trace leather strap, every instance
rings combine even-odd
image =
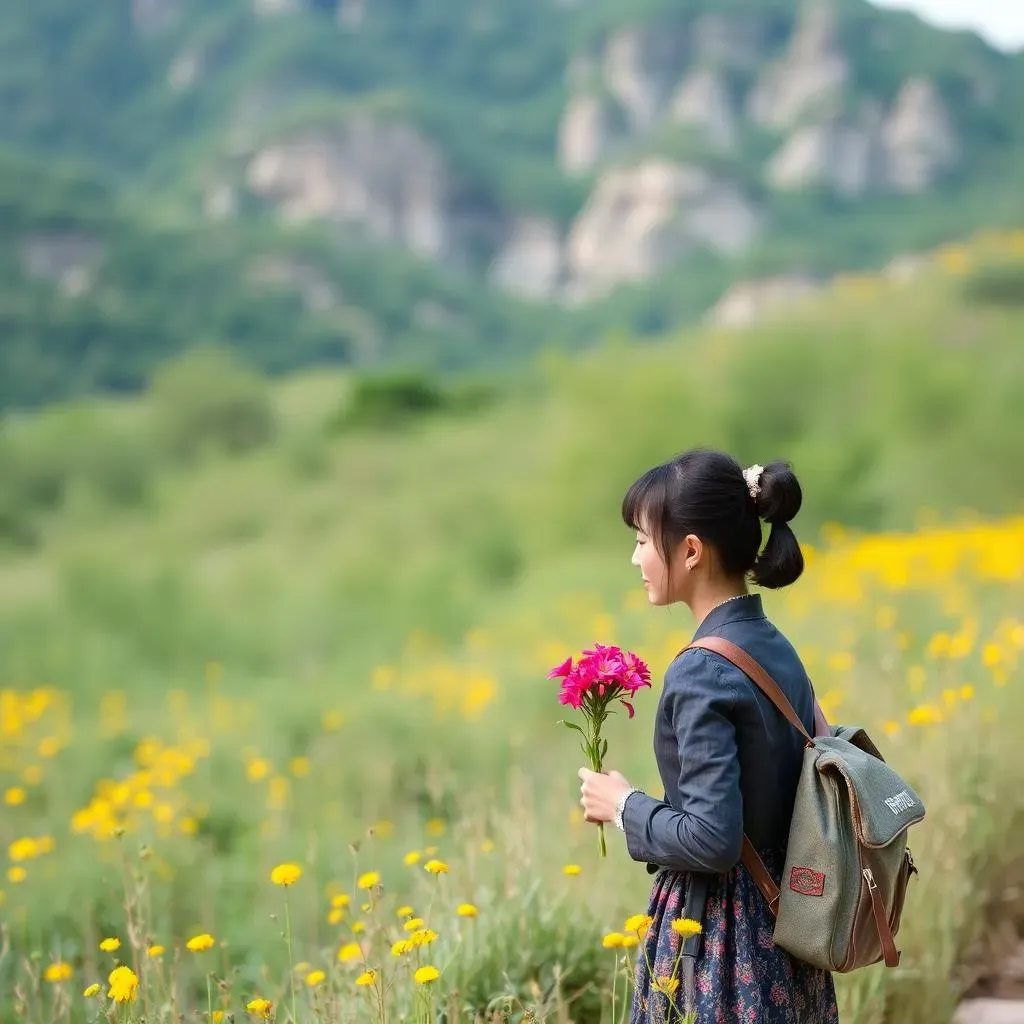
[[[755,659],[737,645],[721,637],[709,636],[691,643],[686,649],[695,648],[702,648],[718,654],[730,661],[754,682],[794,727],[798,730],[809,746],[814,746],[814,741],[780,687]]]
[[[684,649],[701,648],[718,654],[731,662],[751,679],[800,733],[808,746],[813,746],[814,742],[786,696],[779,686],[755,659],[737,645],[721,637],[709,636],[693,642]],[[780,891],[762,859],[746,834],[744,833],[741,856],[742,862],[764,897],[773,916],[777,915]],[[815,699],[815,732],[821,736],[829,733],[829,725]]]
[[[895,968],[900,964],[901,952],[896,948],[893,934],[889,925],[880,891],[870,871],[866,870],[864,876],[868,886],[875,922],[879,937],[885,965],[889,968]]]

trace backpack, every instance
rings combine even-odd
[[[891,969],[901,960],[894,941],[901,921],[909,880],[917,871],[907,843],[907,830],[925,817],[925,807],[916,792],[888,765],[863,729],[843,726],[829,727],[815,701],[816,737],[811,737],[780,687],[754,658],[738,646],[720,637],[708,637],[689,644],[719,654],[747,675],[801,734],[806,743],[787,846],[781,891],[747,836],[743,835],[742,862],[769,904],[775,919],[774,943],[800,960],[830,972],[845,973],[882,961]]]

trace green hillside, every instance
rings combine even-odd
[[[498,290],[485,271],[515,217],[541,217],[563,231],[579,216],[599,174],[568,175],[556,162],[560,119],[571,94],[567,72],[574,57],[597,50],[622,26],[652,25],[680,41],[709,13],[756,26],[761,66],[778,59],[800,13],[797,0],[668,3],[563,5],[537,0],[515,5],[465,0],[296,0],[277,16],[256,13],[269,0],[100,0],[86,7],[71,0],[17,0],[0,10],[0,313],[0,407],[31,404],[92,390],[138,389],[155,366],[189,346],[213,342],[230,346],[263,371],[278,372],[313,363],[415,365],[446,370],[512,364],[540,346],[580,346],[608,333],[655,334],[698,316],[737,278],[787,270],[829,271],[881,265],[898,252],[930,246],[980,227],[1024,221],[1019,185],[1024,147],[1024,115],[1010,99],[1024,88],[1024,57],[999,54],[969,35],[938,32],[905,15],[881,12],[858,0],[835,3],[839,37],[851,71],[843,103],[892,103],[903,82],[922,75],[935,83],[965,155],[953,172],[921,195],[869,195],[855,202],[819,188],[779,194],[766,187],[761,168],[779,140],[771,131],[745,126],[734,152],[714,155],[685,132],[639,137],[620,156],[652,150],[695,161],[737,180],[763,216],[765,230],[742,254],[689,251],[665,270],[580,308],[519,300]],[[361,115],[378,131],[409,125],[421,154],[436,155],[449,212],[458,228],[458,259],[423,259],[399,241],[376,241],[318,218],[301,226],[284,222],[272,202],[246,185],[254,154],[263,146],[335,132]],[[725,84],[737,97],[749,89],[757,68],[724,70]],[[231,211],[210,214],[219,194]]]

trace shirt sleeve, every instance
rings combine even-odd
[[[699,649],[685,653],[667,672],[664,711],[673,729],[680,756],[679,796],[681,810],[675,810],[667,801],[633,792],[624,804],[623,825],[630,857],[672,870],[726,873],[740,861],[743,833],[743,813],[736,731],[729,713],[735,701],[735,693],[717,658]]]

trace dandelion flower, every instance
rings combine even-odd
[[[340,908],[332,908],[329,912],[327,918],[329,924],[335,925],[340,923],[345,918],[345,911]]]
[[[192,952],[202,952],[211,949],[215,943],[213,936],[207,933],[203,933],[190,938],[186,943],[186,948]]]
[[[406,917],[414,914],[414,910],[411,906],[403,905],[397,909],[396,914],[400,917]]]
[[[18,806],[24,803],[27,798],[27,794],[24,788],[17,786],[7,788],[4,793],[4,802],[9,806]]]
[[[702,925],[695,920],[685,917],[674,920],[671,925],[672,930],[683,937],[688,938],[700,934],[702,930]]]
[[[14,884],[18,884],[24,881],[27,876],[27,870],[20,865],[14,865],[8,869],[7,876],[10,883]]]
[[[98,983],[91,983],[83,992],[83,996],[87,999],[92,998],[98,994],[101,990],[101,985]]]
[[[461,917],[472,918],[477,917],[479,912],[477,907],[470,903],[462,903],[457,908],[456,914]]]
[[[341,947],[337,955],[337,959],[342,962],[351,962],[357,960],[362,959],[362,949],[358,942],[349,942]]]
[[[486,853],[491,853],[495,849],[495,845],[493,840],[487,839],[482,842],[480,848],[481,852]]]
[[[414,942],[410,939],[404,939],[394,942],[390,950],[393,956],[398,957],[410,953],[414,947]]]
[[[426,830],[427,834],[433,837],[439,837],[444,834],[446,827],[446,823],[444,819],[439,818],[435,818],[428,821],[426,825]]]
[[[273,1007],[273,1003],[269,1000],[262,998],[256,998],[246,1003],[246,1010],[254,1015],[265,1019],[269,1019],[271,1015]]]
[[[309,972],[306,976],[305,979],[306,984],[310,987],[316,987],[324,982],[326,975],[324,971],[318,969]]]
[[[108,997],[118,1003],[132,1002],[135,998],[139,979],[129,967],[122,965],[114,969],[110,974],[108,979],[110,987],[108,993]]]
[[[56,962],[48,965],[44,972],[44,979],[50,983],[56,983],[68,980],[72,977],[73,971],[72,967],[68,964],[63,962]]]
[[[431,859],[424,865],[424,869],[429,873],[437,875],[448,873],[449,869],[446,863],[437,859]]]
[[[424,926],[424,921],[420,918],[414,917],[407,920],[404,924],[404,929],[408,931],[414,931]]]
[[[431,929],[427,928],[417,930],[410,935],[409,940],[414,947],[419,947],[428,945],[437,939],[437,933]]]
[[[679,979],[665,976],[660,976],[656,978],[653,986],[656,990],[665,994],[671,997],[675,994],[679,986]]]
[[[338,893],[333,896],[331,902],[332,908],[341,909],[348,907],[350,903],[350,896],[345,893]]]
[[[352,927],[353,934],[360,934],[366,931],[366,926],[364,922],[355,922]]]
[[[271,880],[273,884],[280,886],[287,887],[293,885],[300,879],[302,872],[300,867],[293,863],[283,863],[273,868],[271,875]]]
[[[421,985],[430,983],[437,980],[440,976],[440,972],[434,965],[426,965],[421,967],[415,972],[414,977],[415,982]]]
[[[103,939],[99,944],[99,950],[106,952],[113,952],[118,950],[121,944],[119,938],[115,937],[109,937]]]
[[[225,1014],[223,1010],[214,1010],[212,1016],[212,1024],[221,1024],[224,1018]]]
[[[612,949],[623,948],[625,936],[617,932],[607,933],[603,938],[602,943],[604,948]]]
[[[157,958],[162,957],[165,952],[165,947],[158,944],[154,944],[147,949],[147,956],[151,958]]]
[[[574,877],[580,875],[581,871],[581,867],[576,864],[566,864],[563,868],[563,874],[570,877]]]
[[[380,880],[380,874],[376,871],[371,871],[363,873],[358,879],[357,887],[361,889],[368,890],[373,888],[379,884]]]
[[[355,983],[357,986],[364,987],[371,986],[375,984],[377,977],[377,971],[373,969],[368,969],[360,974],[357,978]]]
[[[623,929],[625,933],[636,933],[642,937],[646,932],[654,919],[649,916],[641,914],[633,915],[626,919]]]
[[[637,947],[639,943],[639,936],[636,934],[628,934],[623,936],[622,945],[623,949]]]
[[[412,866],[418,863],[422,855],[420,851],[414,850],[405,854],[403,861],[406,866]]]

